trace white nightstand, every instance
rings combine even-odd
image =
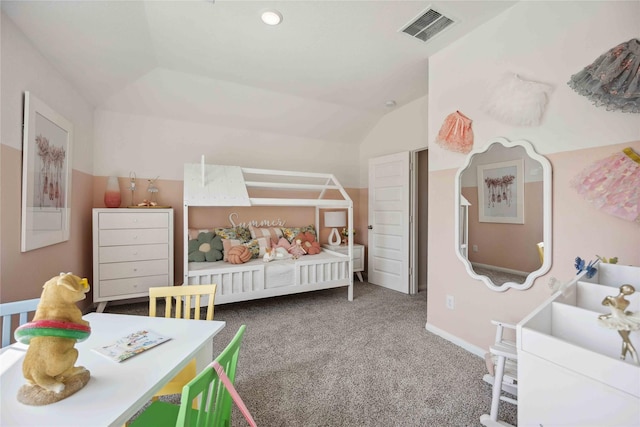
[[[361,272],[364,271],[364,245],[353,243],[353,270],[357,275],[359,280],[363,283],[363,280]],[[323,244],[322,247],[329,250],[344,254],[348,254],[348,245],[337,245]]]

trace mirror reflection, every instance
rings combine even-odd
[[[504,290],[509,288],[526,289],[532,284],[534,278],[545,273],[550,268],[551,232],[550,216],[551,208],[551,168],[547,159],[537,154],[527,141],[510,142],[502,138],[497,138],[481,149],[470,153],[466,163],[459,171],[456,181],[456,193],[458,197],[456,217],[457,253],[472,277],[480,279],[495,290]]]

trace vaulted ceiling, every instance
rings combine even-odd
[[[428,84],[428,57],[513,5],[513,1],[288,1],[186,0],[164,1],[1,1],[1,8],[36,47],[79,91],[96,108],[119,112],[249,129],[345,143],[359,143],[382,116],[391,110],[384,104],[392,99],[398,107],[426,95]],[[399,31],[429,7],[453,19],[455,23],[425,43]],[[260,13],[267,8],[280,11],[284,19],[279,26],[267,26],[260,21]]]

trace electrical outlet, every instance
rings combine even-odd
[[[478,252],[478,245],[473,245],[472,248],[473,252]]]
[[[454,297],[451,295],[447,295],[446,298],[446,307],[451,310],[455,309],[454,308]]]

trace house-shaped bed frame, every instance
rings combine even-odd
[[[266,263],[261,259],[255,259],[243,264],[231,264],[223,261],[213,262],[188,262],[189,216],[189,207],[237,207],[258,206],[315,207],[315,229],[319,231],[321,211],[325,209],[347,209],[348,230],[353,230],[353,201],[333,174],[259,169],[205,164],[204,156],[200,164],[184,164],[184,285],[216,283],[218,287],[215,303],[219,304],[347,286],[349,302],[353,299],[353,267],[352,263],[353,243],[349,238],[347,255],[323,249],[321,254],[303,256],[297,259],[276,261]],[[251,193],[266,193],[258,190],[268,190],[269,197],[252,197]],[[279,193],[283,197],[270,197]],[[295,193],[299,198],[290,196]]]

